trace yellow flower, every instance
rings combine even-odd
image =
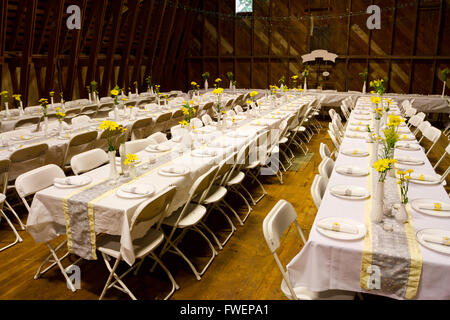
[[[21,101],[21,95],[19,94],[14,94],[13,97],[15,100],[20,101]],[[40,99],[39,102],[42,102],[40,101],[44,99]]]
[[[54,91],[50,91],[49,95],[52,97],[53,97],[55,92]]]
[[[258,93],[257,91],[254,91],[250,92],[250,97],[253,97],[259,94]]]
[[[191,84],[192,86],[196,86],[198,84],[196,82],[192,81]]]
[[[100,123],[99,130],[104,130],[115,131],[119,126],[116,122],[108,120],[104,120],[101,124]]]
[[[189,115],[189,110],[186,108],[184,107],[181,109],[184,115]]]
[[[413,169],[409,169],[405,171],[407,172],[405,173],[411,173],[415,171]]]
[[[138,156],[135,154],[128,154],[127,153],[126,158],[124,162],[125,165],[133,164],[139,160]]]
[[[291,77],[293,80],[297,80],[298,79],[298,75],[295,75]]]
[[[182,126],[189,126],[189,123],[185,120],[181,121],[178,123]]]
[[[361,129],[358,127],[356,127],[356,131],[359,131]]]
[[[128,98],[124,97],[120,100],[124,101],[128,101]]]
[[[219,78],[218,78],[214,81],[217,83],[221,82],[222,80]]]
[[[434,210],[437,211],[442,211],[442,208],[440,203],[435,203],[434,206]]]
[[[134,108],[134,107],[135,106],[131,105],[126,106],[131,109]]]
[[[57,112],[56,115],[61,118],[65,117],[66,115],[66,114],[61,112]]]
[[[421,181],[422,181],[426,180],[424,179],[424,175],[422,173],[419,177],[420,182]]]
[[[404,177],[406,180],[410,180],[411,178],[412,177],[407,175]]]
[[[381,98],[380,97],[372,96],[371,97],[371,102],[375,104],[379,104],[381,102]]]
[[[251,100],[247,100],[246,103],[247,104],[249,105],[253,102]]]
[[[224,90],[222,89],[224,88],[218,88],[214,90],[213,89],[212,93],[217,95],[222,94]]]
[[[396,172],[400,175],[405,175],[406,173],[406,172],[399,170]]]
[[[115,96],[119,95],[119,91],[115,89],[114,89],[112,90],[111,91],[111,95]]]

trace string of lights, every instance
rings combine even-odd
[[[342,19],[350,17],[363,16],[370,16],[365,10],[335,14],[317,15],[301,15],[279,16],[259,16],[252,14],[237,14],[227,13],[209,10],[204,10],[200,8],[197,8],[186,5],[170,0],[167,1],[159,0],[154,1],[159,4],[163,4],[165,2],[167,6],[192,12],[207,16],[209,16],[223,20],[240,20],[244,19],[277,22],[308,21],[312,19],[320,21],[325,20]],[[418,1],[412,1],[410,2],[402,3],[389,7],[380,7],[382,13],[410,7],[414,7],[418,5]],[[431,3],[433,0],[423,0],[422,3]],[[270,4],[270,1],[266,2]]]

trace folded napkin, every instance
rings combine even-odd
[[[443,203],[439,202],[433,202],[435,203],[428,202],[430,203],[423,203],[418,206],[421,209],[439,211],[450,211],[450,204]]]
[[[351,166],[341,166],[336,168],[336,171],[339,173],[354,175],[363,174],[367,174],[367,170],[365,170],[362,168]]]
[[[89,178],[85,176],[70,176],[72,177],[60,178],[56,178],[54,179],[54,183],[60,184],[63,185],[82,185],[89,181]]]
[[[424,234],[422,237],[424,241],[443,245],[448,246],[450,246],[450,239],[448,236],[444,236],[428,234]]]
[[[170,148],[164,145],[150,145],[148,148],[151,150],[162,151],[166,151],[170,149]]]
[[[185,173],[185,169],[184,168],[176,167],[166,167],[161,169],[163,172],[175,174],[181,174]]]
[[[399,139],[402,140],[415,140],[415,137],[411,135],[405,134],[401,134],[400,136],[399,134]]]
[[[368,155],[368,152],[366,151],[355,149],[349,149],[341,151],[345,154],[350,155]]]
[[[198,153],[202,155],[214,156],[217,155],[217,152],[213,150],[199,150],[199,152]]]
[[[420,149],[419,145],[416,143],[399,142],[396,145],[396,147],[400,147],[403,148],[416,150]]]
[[[346,134],[347,137],[352,138],[358,139],[362,139],[366,138],[366,136],[362,134],[354,133],[349,132],[349,133]]]
[[[415,173],[411,173],[410,175],[412,180],[425,181],[432,182],[436,182],[440,179],[438,177],[430,175],[424,174]]]
[[[358,234],[358,228],[354,225],[343,223],[327,221],[319,221],[317,225],[319,227],[324,229],[333,231],[354,234]]]
[[[357,189],[351,186],[346,186],[348,187],[342,186],[340,187],[333,187],[331,190],[334,194],[343,196],[360,197],[365,196],[366,194],[363,189]]]
[[[128,193],[140,195],[144,195],[149,194],[152,190],[149,186],[143,185],[139,185],[135,184],[137,185],[127,185],[122,187],[121,190]]]
[[[174,137],[170,140],[176,143],[178,143],[182,141],[182,136],[178,136]]]
[[[395,159],[401,162],[407,162],[419,164],[423,163],[423,161],[421,159],[413,157],[407,156],[396,156]]]

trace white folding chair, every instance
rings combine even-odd
[[[166,237],[167,240],[159,256],[160,258],[168,251],[176,254],[182,257],[187,263],[198,280],[200,280],[202,275],[205,273],[217,254],[217,252],[208,237],[202,232],[198,226],[199,222],[205,217],[207,210],[204,206],[198,203],[202,203],[212,185],[215,176],[219,166],[215,166],[201,176],[195,181],[190,190],[188,200],[183,207],[174,212],[168,217],[164,219],[162,223],[172,229]],[[210,248],[212,253],[211,257],[201,271],[199,271],[184,253],[178,248],[177,244],[182,241],[187,231],[190,230],[197,232],[200,236],[204,238]],[[175,236],[177,230],[182,231]],[[194,199],[198,199],[195,203]]]
[[[417,109],[410,107],[412,108],[407,109],[405,113],[405,117],[408,118],[412,117],[413,116],[417,113]]]
[[[322,143],[320,143],[319,152],[322,159],[323,160],[327,158],[331,158],[332,154],[327,145],[328,144]]]
[[[33,195],[37,192],[52,186],[55,178],[65,178],[65,174],[61,168],[53,164],[51,164],[32,170],[21,175],[15,180],[15,186],[17,193],[21,199],[30,214],[31,209],[26,199],[26,197]],[[34,279],[38,279],[42,275],[52,268],[57,265],[64,277],[71,290],[75,292],[76,290],[72,282],[69,278],[64,268],[61,263],[69,254],[69,252],[65,253],[62,257],[58,258],[57,253],[67,242],[66,239],[54,248],[49,242],[45,242],[50,252],[50,253],[43,261],[35,274]],[[52,262],[46,269],[42,270],[42,269],[47,262]]]
[[[312,184],[311,187],[311,193],[312,197],[317,209],[319,209],[321,202],[327,186],[327,181],[323,176],[319,175],[316,174]]]
[[[16,238],[13,242],[1,248],[0,247],[0,252],[18,243],[23,241],[16,229],[5,213],[3,209],[4,204],[7,204],[7,208],[11,211],[17,220],[20,221],[21,227],[24,227],[19,218],[15,212],[12,208],[6,201],[6,192],[8,184],[8,171],[11,163],[9,159],[0,160],[0,181],[1,185],[0,202],[0,222],[2,217],[3,217],[13,232]]]
[[[206,114],[202,116],[202,121],[205,126],[212,126],[216,124],[216,122],[214,122],[209,114]]]
[[[421,113],[416,114],[409,119],[407,124],[408,128],[414,127],[416,128],[423,122],[425,118],[425,114],[423,112],[419,112]]]
[[[86,115],[79,115],[81,116],[77,116],[71,119],[71,124],[74,125],[81,125],[89,123],[90,119],[90,117]]]
[[[425,138],[431,142],[432,144],[428,151],[426,153],[427,156],[439,140],[442,133],[442,131],[435,127],[430,127],[426,129],[425,130],[421,139],[419,142],[423,140],[423,138]]]
[[[90,171],[101,166],[109,161],[107,153],[103,149],[96,149],[90,150],[79,154],[72,157],[71,162],[71,167],[74,174],[78,175],[85,172]]]
[[[116,273],[118,265],[122,260],[122,255],[120,251],[121,245],[119,236],[105,235],[97,240],[97,248],[101,253],[106,266],[110,273],[99,299],[102,300],[107,290],[113,287],[128,294],[133,300],[137,299],[125,284],[122,279],[134,269],[136,275],[146,257],[150,257],[161,266],[171,281],[172,287],[171,291],[163,300],[167,300],[179,287],[170,272],[154,252],[154,250],[164,242],[164,234],[161,229],[161,221],[167,215],[169,206],[176,191],[176,187],[171,187],[139,205],[132,217],[130,223],[130,232],[133,243],[133,247],[136,259],[140,261],[132,266],[120,276]],[[147,231],[145,235],[137,237],[132,237],[140,227],[144,225]],[[110,258],[116,258],[113,266],[111,267]]]
[[[68,165],[70,165],[71,158],[76,155],[91,149],[94,147],[97,142],[98,135],[98,131],[89,131],[87,132],[79,133],[71,138],[65,151],[64,159],[62,163],[62,167],[64,168]]]
[[[333,132],[329,130],[328,129],[328,133],[330,137],[335,148],[335,150],[333,151],[336,156],[339,151],[340,145],[340,144],[337,139]]]
[[[449,143],[447,147],[446,147],[444,152],[440,159],[438,161],[433,168],[436,170],[439,165],[442,161],[447,155],[450,155],[450,145]]]
[[[330,178],[334,168],[335,163],[334,162],[331,158],[326,158],[322,160],[322,161],[319,165],[318,170],[320,175],[325,178],[328,183],[329,178]]]
[[[238,113],[242,113],[244,112],[243,108],[239,105],[236,105],[234,108],[235,111],[238,115]]]
[[[414,132],[414,135],[416,135],[420,132],[422,136],[422,139],[424,133],[427,128],[431,127],[431,123],[428,121],[422,121],[419,125]]]
[[[203,123],[200,119],[196,118],[192,118],[194,119],[191,119],[190,126],[191,124],[192,128],[199,128],[203,127]]]
[[[283,266],[277,253],[280,247],[281,242],[281,238],[286,231],[293,225],[294,225],[304,245],[306,241],[302,231],[297,221],[297,214],[293,206],[288,202],[284,200],[279,200],[263,221],[263,231],[266,242],[274,258],[283,278],[281,285],[281,290],[286,297],[291,300],[314,300],[318,299],[341,300],[352,300],[354,297],[354,293],[334,290],[319,292],[314,292],[305,287],[293,287],[288,275]]]

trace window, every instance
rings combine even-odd
[[[253,0],[236,0],[236,13],[251,13],[253,10]]]

